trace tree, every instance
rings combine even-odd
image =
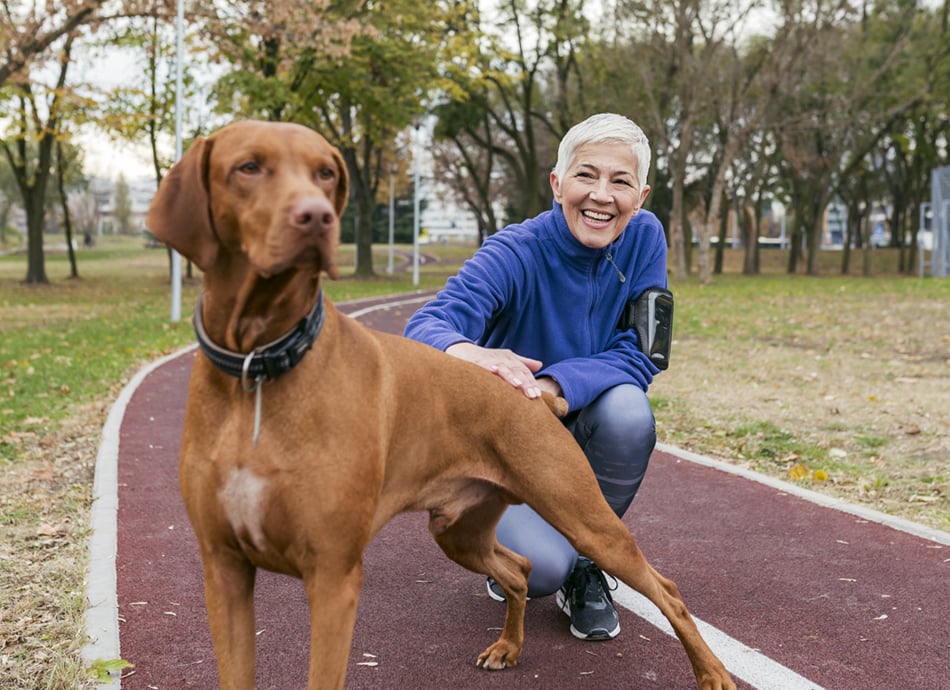
[[[65,233],[67,249],[70,265],[70,278],[79,278],[72,228],[72,216],[69,203],[69,188],[86,188],[86,182],[82,175],[82,169],[81,152],[76,148],[65,144],[59,138],[56,143],[56,174],[57,186]]]
[[[921,94],[909,89],[912,85],[895,80],[896,68],[906,57],[905,51],[914,10],[898,2],[891,6],[884,4],[863,15],[841,14],[842,8],[831,7],[829,12],[823,12],[820,3],[813,8],[799,8],[803,13],[786,15],[783,30],[800,33],[812,49],[811,59],[803,61],[789,73],[777,90],[772,104],[784,114],[776,120],[775,133],[784,161],[784,168],[794,210],[788,266],[788,273],[796,272],[803,248],[807,249],[806,272],[815,275],[825,209],[843,180],[854,173],[888,130],[921,98]]]
[[[348,215],[355,215],[358,275],[372,275],[372,220],[380,180],[388,174],[386,159],[394,157],[393,144],[397,134],[422,117],[426,95],[437,86],[437,58],[443,38],[452,24],[452,7],[401,0],[388,3],[341,3],[323,8],[302,0],[269,3],[267,14],[257,14],[257,3],[246,3],[248,12],[237,17],[219,12],[214,18],[222,39],[217,45],[236,67],[219,81],[217,92],[221,106],[248,116],[299,122],[321,131],[341,150],[351,177],[351,202]]]
[[[0,52],[4,59],[0,64],[0,88],[12,79],[22,83],[28,66],[36,58],[43,55],[58,41],[68,35],[73,35],[79,26],[95,20],[97,11],[107,0],[61,0],[57,3],[44,3],[43,8],[34,3],[3,4],[0,13]]]
[[[708,70],[716,61],[722,39],[722,21],[719,8],[699,0],[675,0],[671,2],[626,3],[620,6],[621,17],[616,23],[618,51],[626,52],[623,62],[641,83],[634,93],[642,96],[634,109],[651,138],[657,160],[662,160],[669,169],[671,185],[671,204],[668,229],[674,278],[681,280],[688,276],[687,249],[691,239],[686,232],[686,186],[695,136],[709,100],[709,90],[714,83]]]
[[[584,16],[582,3],[572,0],[508,0],[497,5],[497,19],[491,25],[475,13],[446,73],[451,85],[446,100],[436,110],[438,118],[436,136],[454,143],[457,151],[451,167],[464,173],[455,180],[462,185],[457,192],[461,197],[483,205],[480,223],[491,233],[498,225],[488,207],[498,200],[492,181],[501,180],[506,192],[507,221],[517,221],[551,207],[551,193],[547,178],[555,161],[558,140],[574,122],[587,113],[583,103],[581,68],[579,54],[588,34],[589,23]]]
[[[496,206],[498,199],[504,198],[506,186],[501,175],[496,173],[494,145],[487,144],[492,140],[492,130],[490,118],[486,110],[469,103],[450,101],[435,107],[436,123],[434,134],[433,157],[437,176],[444,180],[453,192],[457,203],[471,212],[477,221],[481,240],[500,229]],[[466,120],[460,123],[459,118]]]
[[[195,107],[196,83],[192,68],[196,58],[187,59],[188,54],[207,55],[210,51],[194,24],[185,24],[186,55],[178,56],[173,19],[159,6],[153,16],[130,19],[115,23],[100,33],[99,46],[107,51],[128,53],[145,78],[140,82],[119,85],[104,96],[104,106],[98,116],[99,124],[111,135],[129,142],[148,142],[156,185],[160,184],[165,172],[174,162],[175,149],[162,145],[174,138],[176,122],[176,71],[180,58],[182,62],[183,91],[181,102],[183,123],[194,130],[190,138],[199,135],[203,121],[198,112],[206,99],[201,97],[202,104]]]
[[[385,161],[398,133],[412,124],[419,136],[425,99],[438,82],[436,67],[448,18],[439,6],[417,4],[411,1],[393,3],[367,15],[363,25],[369,30],[353,38],[349,54],[333,63],[316,59],[304,81],[304,88],[309,91],[310,108],[301,111],[295,119],[327,133],[340,148],[351,174],[351,209],[355,214],[357,254],[356,275],[372,276],[372,228],[373,212],[380,182],[388,173]]]
[[[5,157],[0,157],[0,246],[7,244],[9,240],[7,232],[11,214],[17,200],[18,194],[17,184],[11,168]]]
[[[58,76],[54,85],[48,89],[40,89],[46,92],[42,107],[36,93],[39,82],[25,81],[21,84],[8,88],[19,108],[9,115],[13,121],[14,132],[0,143],[17,182],[23,201],[27,219],[28,251],[28,264],[25,282],[29,284],[48,283],[43,244],[47,188],[51,174],[55,142],[61,131],[61,118],[66,107],[66,78],[74,36],[68,35],[59,56]]]
[[[128,184],[123,173],[120,172],[115,186],[113,211],[115,220],[117,222],[120,234],[129,234],[132,209],[132,207]]]

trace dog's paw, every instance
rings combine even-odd
[[[478,658],[476,664],[479,667],[489,670],[500,670],[517,665],[520,652],[520,648],[513,644],[504,640],[499,640],[484,651]]]
[[[697,684],[700,690],[736,690],[736,686],[732,678],[723,666],[720,669],[709,672],[701,673],[697,674]]]
[[[565,398],[559,396],[555,396],[547,392],[542,392],[542,399],[547,405],[550,410],[559,418],[566,416],[569,410],[568,404]]]

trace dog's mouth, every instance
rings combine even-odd
[[[248,248],[246,253],[256,274],[264,279],[269,279],[288,271],[311,271],[315,274],[325,273],[330,279],[335,280],[339,278],[339,269],[335,259],[335,251],[321,246],[323,242],[302,247],[298,247],[295,256],[287,256],[282,243],[278,241],[274,243],[268,242],[264,251],[254,252]]]

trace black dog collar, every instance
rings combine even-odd
[[[323,326],[325,314],[322,290],[318,291],[315,305],[309,314],[299,322],[295,328],[280,338],[268,344],[254,349],[249,353],[239,353],[227,350],[214,343],[205,331],[202,316],[202,299],[200,295],[196,303],[193,322],[198,342],[203,352],[219,370],[241,380],[246,390],[253,391],[261,382],[275,379],[293,369],[311,348]]]

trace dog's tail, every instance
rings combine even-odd
[[[551,411],[559,418],[563,417],[568,413],[569,409],[567,402],[563,397],[553,395],[547,392],[542,392],[542,399]]]

